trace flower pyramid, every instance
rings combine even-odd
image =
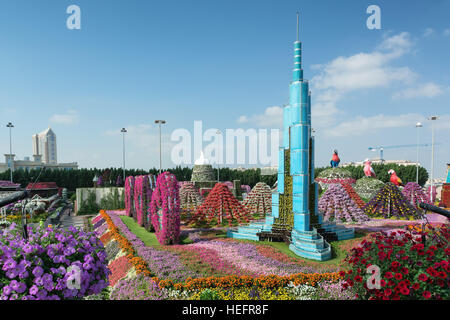
[[[351,185],[352,184],[346,183],[345,182],[341,184],[347,193],[353,200],[358,206],[358,207],[362,209],[365,205],[366,204],[361,198],[355,191]]]
[[[415,208],[418,208],[418,203],[423,202],[428,203],[426,204],[431,204],[431,203],[429,195],[425,194],[425,193],[420,186],[420,185],[414,182],[408,182],[405,186],[405,187],[402,191],[402,192],[406,199],[410,201]]]
[[[181,186],[179,193],[180,193],[180,205],[182,213],[189,217],[194,213],[199,205],[201,205],[204,200],[203,198],[197,190],[192,182],[184,182]]]
[[[198,222],[205,221],[211,224],[222,224],[226,219],[230,225],[230,227],[235,220],[239,223],[244,223],[249,222],[249,213],[246,209],[233,195],[225,183],[217,183],[208,195],[202,205],[198,207],[196,212],[190,222]]]
[[[324,213],[324,221],[347,222],[354,222],[361,223],[369,220],[368,216],[363,211],[350,196],[342,184],[330,184],[328,188],[318,202],[318,209]]]
[[[344,168],[341,168],[337,167],[339,168],[328,168],[319,173],[319,174],[315,179],[315,181],[319,184],[322,189],[326,189],[327,188],[329,184],[344,183],[351,183],[349,184],[355,183],[356,180],[352,177],[352,173]]]
[[[248,212],[261,218],[264,218],[266,215],[271,213],[271,189],[266,183],[262,182],[258,182],[250,192],[244,200],[242,204],[246,208]]]
[[[363,209],[366,214],[372,217],[390,218],[407,219],[418,217],[417,216],[416,210],[397,187],[393,184],[389,182],[382,188],[378,192],[366,205]]]
[[[354,189],[359,196],[366,199],[372,199],[377,193],[385,184],[381,181],[377,179],[370,177],[364,177],[356,181]]]

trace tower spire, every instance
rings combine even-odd
[[[297,37],[295,42],[294,43],[294,62],[293,77],[293,81],[303,81],[303,72],[301,64],[301,43],[299,40],[299,13],[297,10]]]

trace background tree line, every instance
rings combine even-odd
[[[30,170],[20,169],[13,171],[13,181],[20,184],[24,189],[30,182],[34,182],[39,175],[37,182],[55,182],[60,187],[64,187],[71,191],[75,191],[76,188],[87,187],[92,187],[94,184],[93,180],[95,176],[102,177],[103,185],[123,185],[123,172],[122,168],[109,168],[103,169],[94,168],[90,169],[60,170],[43,169],[45,170],[35,169]],[[261,175],[261,171],[259,168],[255,169],[238,170],[230,168],[220,168],[220,181],[227,181],[240,180],[241,184],[245,184],[252,187],[257,183],[261,181],[273,186],[277,180],[277,175]],[[398,176],[402,179],[404,184],[411,181],[416,182],[416,166],[404,166],[393,164],[373,164],[372,166],[377,174],[377,178],[384,182],[388,182],[390,177],[387,172],[391,169],[395,170]],[[190,181],[192,172],[192,168],[178,166],[167,170],[175,175],[178,181]],[[126,176],[134,176],[146,174],[152,174],[157,175],[159,170],[155,168],[149,170],[137,169],[129,169],[125,170]],[[364,177],[363,166],[350,166],[344,168],[352,173],[353,178],[358,179]],[[428,173],[425,168],[419,166],[419,183],[422,187],[428,179]],[[0,180],[9,180],[10,175],[8,170],[0,174]],[[315,175],[317,178],[320,172],[330,167],[315,168]],[[215,178],[217,175],[217,168],[214,168]]]
[[[400,178],[405,185],[409,182],[416,182],[416,166],[406,166],[395,164],[373,164],[371,165],[374,170],[376,174],[376,178],[380,180],[385,183],[390,181],[390,176],[387,172],[392,168]],[[342,169],[349,170],[352,174],[352,177],[357,180],[365,176],[362,165],[358,166],[349,166]],[[426,169],[420,166],[419,165],[418,183],[423,187],[428,179],[428,173]],[[315,168],[315,176],[316,177],[324,170],[331,167],[323,167],[321,168]]]

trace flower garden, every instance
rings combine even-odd
[[[0,293],[3,300],[46,300],[50,299],[121,300],[288,300],[449,299],[449,282],[448,273],[449,263],[448,228],[446,220],[424,226],[417,203],[430,202],[420,186],[410,183],[402,190],[390,183],[360,182],[347,173],[336,173],[338,167],[319,177],[323,191],[318,202],[319,210],[324,213],[324,220],[355,227],[358,235],[355,239],[331,242],[333,256],[330,261],[318,262],[296,256],[284,242],[240,240],[225,237],[227,228],[263,218],[270,213],[270,187],[263,183],[256,184],[241,202],[231,192],[228,184],[218,182],[204,198],[191,182],[178,182],[173,174],[165,171],[157,177],[144,175],[126,178],[125,183],[125,208],[121,210],[102,210],[90,219],[91,231],[72,228],[64,229],[34,225],[28,227],[28,237],[24,238],[19,225],[14,223],[3,229],[0,244]],[[371,266],[378,266],[373,271],[380,275],[379,289],[367,286],[373,275],[367,272]],[[13,206],[9,206],[7,213],[11,215]]]

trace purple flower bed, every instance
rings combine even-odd
[[[324,212],[324,221],[349,222],[355,222],[359,223],[369,221],[368,217],[349,195],[341,184],[331,184],[327,190],[319,200],[318,207],[320,211]]]
[[[137,277],[130,278],[126,278],[119,281],[114,287],[111,293],[110,298],[112,300],[164,300],[168,298],[166,291],[162,289],[150,278],[142,275],[138,275]]]
[[[114,214],[109,214],[113,222],[120,231],[122,235],[126,237],[132,244],[138,255],[147,262],[149,268],[153,274],[160,279],[170,279],[177,282],[184,282],[188,277],[195,278],[203,276],[190,270],[187,270],[185,265],[180,260],[176,254],[166,251],[160,251],[150,247],[148,247],[134,234],[133,234],[118,216]]]
[[[103,219],[102,219],[98,220],[98,221],[94,223],[93,227],[94,229],[98,229],[101,225],[105,224],[105,220]]]
[[[423,202],[427,203],[428,204],[432,204],[430,200],[429,193],[427,194],[423,191],[419,184],[412,182],[408,182],[405,186],[405,187],[402,191],[402,192],[406,199],[410,201],[415,208],[418,208],[418,203]]]
[[[0,188],[19,188],[20,186],[20,184],[18,184],[8,181],[4,180],[0,180]]]
[[[16,225],[12,224],[0,234],[0,300],[45,300],[78,299],[88,295],[100,293],[107,285],[107,279],[109,271],[106,265],[106,255],[103,246],[94,233],[84,231],[71,227],[66,230],[47,228],[39,228],[35,229],[28,227],[29,238],[25,241]]]

